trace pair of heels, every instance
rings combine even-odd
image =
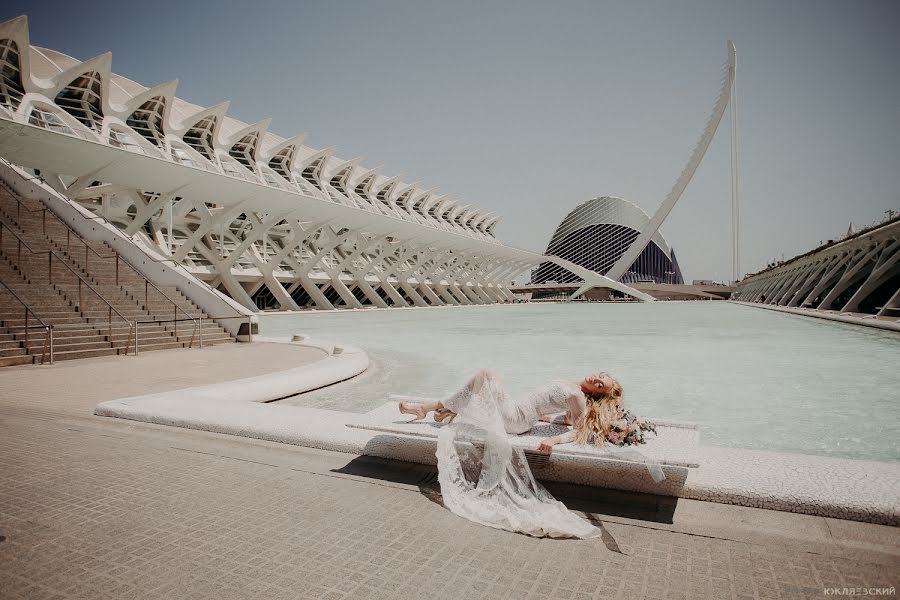
[[[425,419],[428,413],[421,404],[412,404],[404,402],[400,402],[398,407],[401,414],[411,414],[416,417],[412,421],[417,421]],[[437,422],[442,422],[446,420],[450,424],[457,415],[456,413],[446,408],[442,408],[434,411],[434,420]]]

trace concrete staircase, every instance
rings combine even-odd
[[[3,224],[0,245],[0,280],[6,287],[0,284],[0,366],[47,361],[46,329],[33,327],[41,322],[53,328],[54,361],[119,354],[134,353],[136,327],[138,352],[199,346],[201,322],[203,346],[236,341],[174,287],[155,287],[104,243],[82,239],[38,201],[18,197],[4,185],[0,184],[0,220]],[[26,312],[22,301],[32,310],[28,317],[29,328],[26,336]]]

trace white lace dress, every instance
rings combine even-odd
[[[598,537],[601,531],[554,499],[533,477],[522,450],[511,446],[506,433],[522,433],[529,430],[539,419],[541,415],[567,411],[576,419],[584,413],[586,400],[578,385],[562,381],[555,381],[536,390],[526,398],[517,402],[510,398],[492,371],[484,370],[473,377],[462,390],[441,403],[458,414],[451,426],[443,428],[439,435],[437,453],[440,485],[445,506],[458,515],[484,525],[540,537]],[[574,432],[568,432],[561,441],[574,440]]]

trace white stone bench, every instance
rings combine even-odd
[[[567,431],[565,426],[539,422],[529,431],[520,435],[509,435],[512,445],[523,449],[536,477],[547,480],[669,495],[676,495],[683,485],[690,469],[699,467],[698,451],[699,431],[695,424],[663,420],[649,419],[657,425],[657,435],[648,434],[646,444],[628,447],[661,466],[667,479],[659,482],[653,480],[645,464],[622,455],[622,448],[599,448],[571,443],[555,445],[551,456],[535,451],[542,439]],[[388,402],[369,412],[349,420],[347,426],[380,433],[364,448],[364,454],[430,464],[435,464],[434,452],[439,432],[445,425],[432,420],[410,421],[411,416],[398,413],[397,402]],[[416,447],[412,453],[409,446]]]

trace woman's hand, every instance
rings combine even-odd
[[[542,441],[537,448],[537,451],[542,452],[547,454],[551,454],[553,446],[559,443],[560,441],[558,437],[554,436],[554,437],[547,438]]]
[[[551,415],[544,415],[540,416],[539,421],[544,422],[552,423],[553,421],[553,416]]]

